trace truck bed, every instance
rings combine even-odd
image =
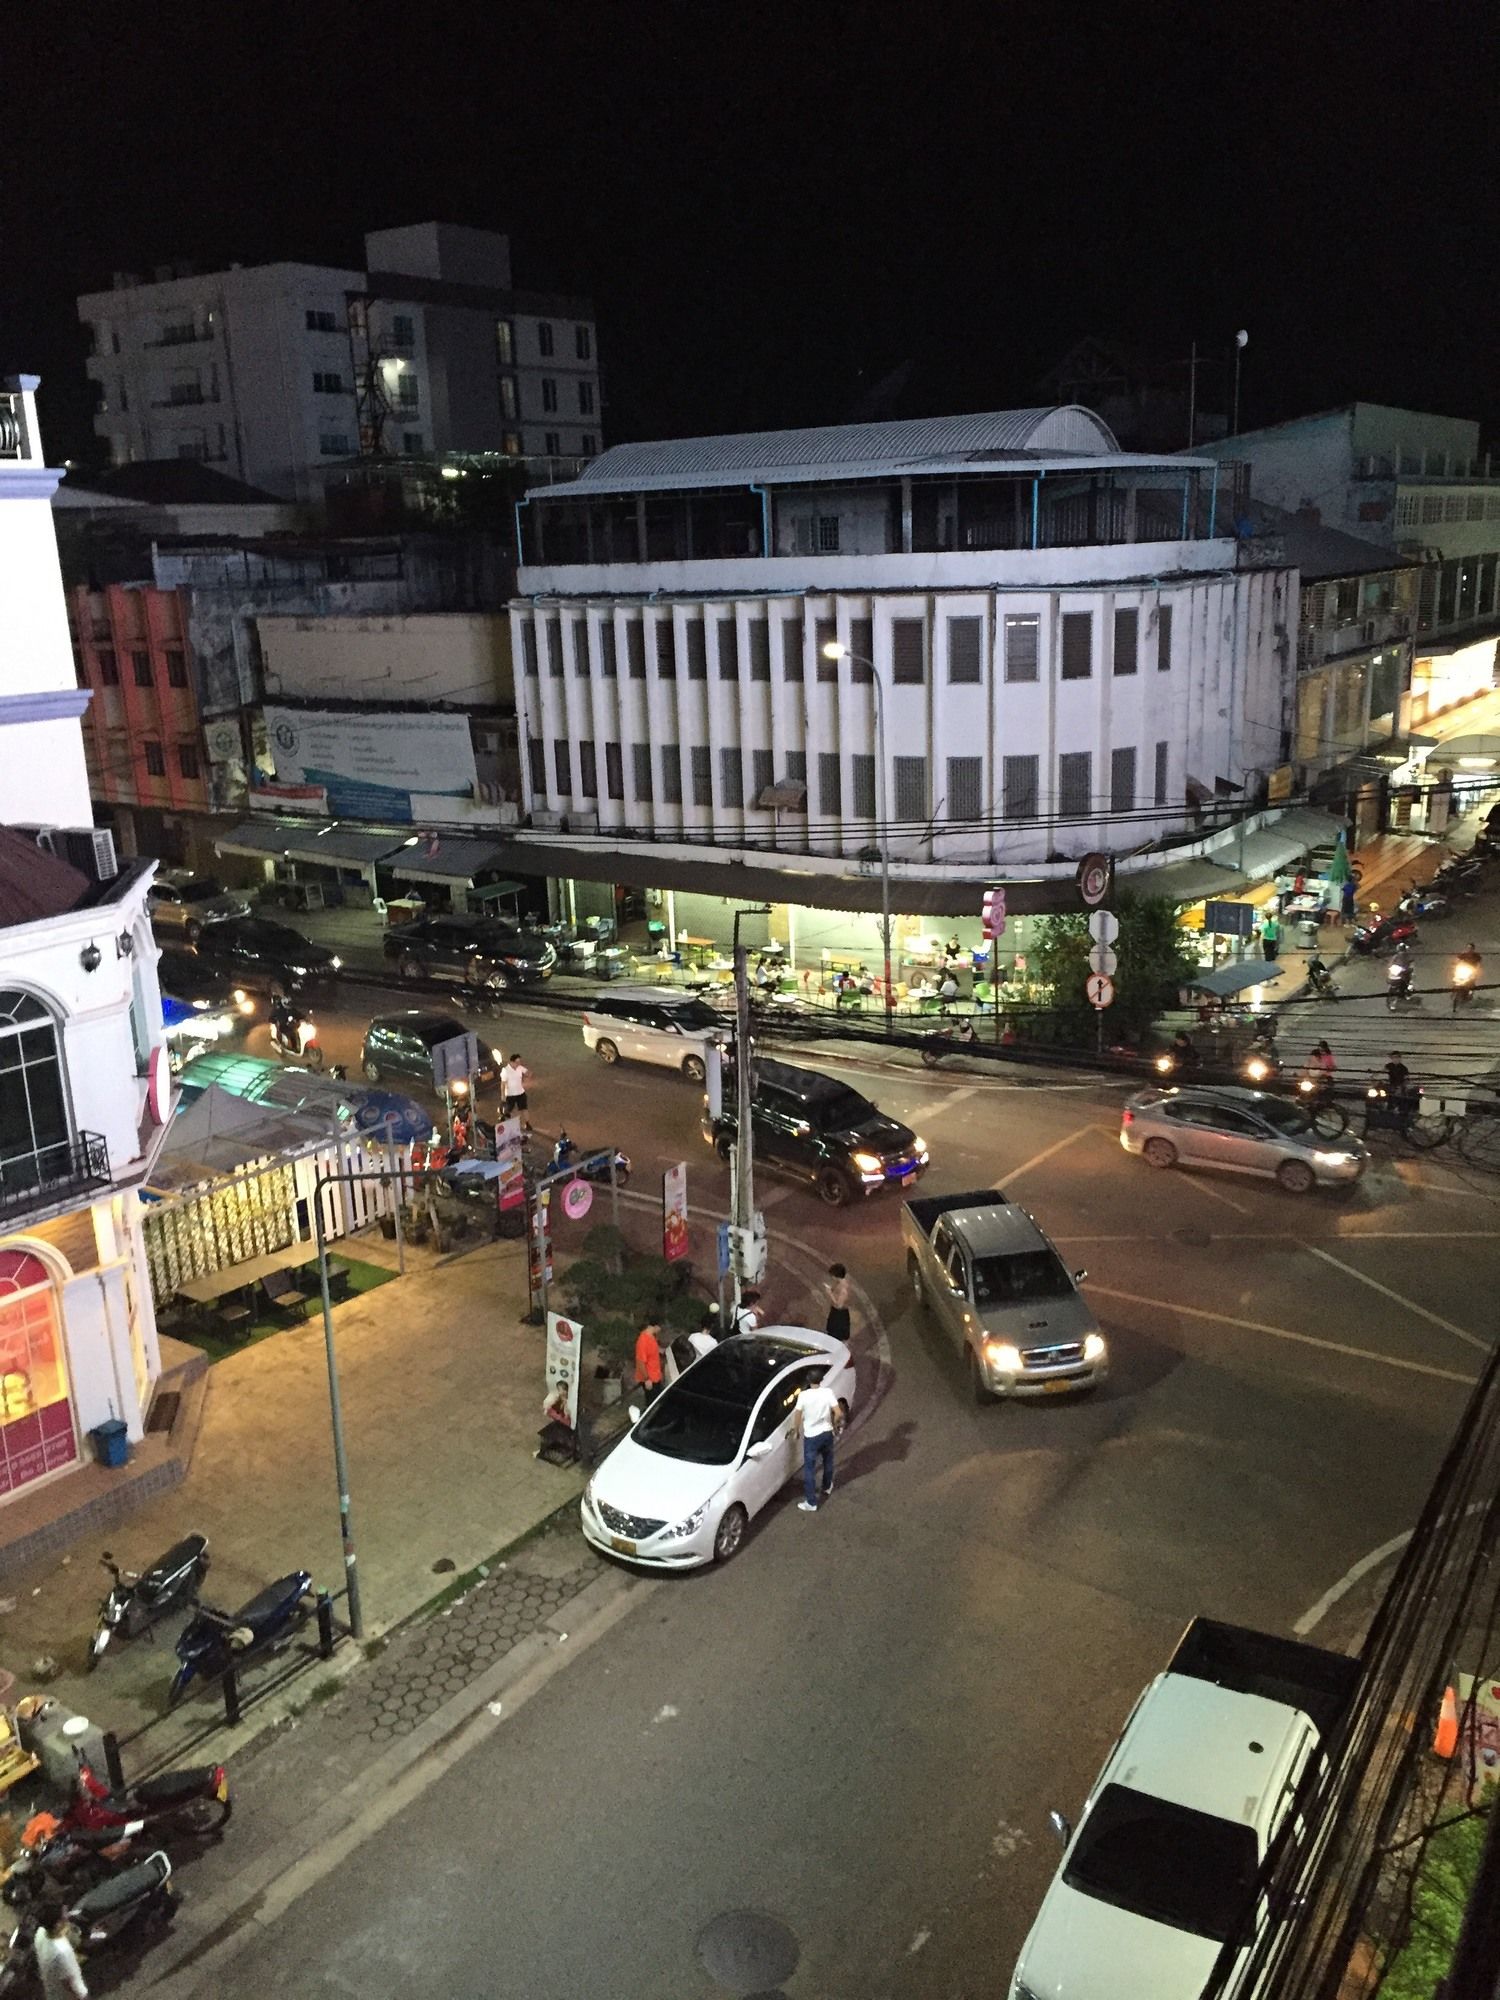
[[[1201,1679],[1232,1691],[1257,1696],[1300,1710],[1312,1720],[1325,1741],[1347,1711],[1361,1672],[1358,1660],[1293,1640],[1201,1617],[1188,1625],[1166,1669],[1169,1674]]]
[[[981,1207],[1005,1206],[1006,1197],[991,1187],[978,1190],[933,1196],[908,1198],[903,1205],[922,1235],[930,1238],[934,1225],[943,1214],[957,1210]]]

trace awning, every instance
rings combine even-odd
[[[248,820],[241,822],[214,842],[216,852],[291,859],[315,864],[368,866],[403,846],[403,837],[388,833],[371,832],[339,824],[291,824],[281,821]]]
[[[468,899],[470,903],[493,901],[509,895],[525,894],[527,885],[518,880],[502,880],[484,885],[471,891]]]
[[[448,885],[467,882],[486,869],[505,865],[512,852],[493,843],[459,836],[441,836],[434,852],[429,853],[427,842],[419,836],[415,843],[387,854],[385,865],[399,879]]]
[[[1247,961],[1222,965],[1202,972],[1182,982],[1184,989],[1206,993],[1215,997],[1227,999],[1248,988],[1269,983],[1282,977],[1284,968],[1276,962]]]

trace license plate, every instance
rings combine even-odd
[[[614,1551],[625,1555],[634,1556],[637,1552],[637,1546],[635,1542],[621,1537],[611,1536],[610,1545]]]
[[[1045,1393],[1062,1393],[1070,1391],[1080,1386],[1074,1379],[1059,1379],[1046,1382],[1043,1386]]]
[[[227,1775],[220,1779],[215,1795],[219,1801],[227,1803],[229,1798],[229,1788]]]

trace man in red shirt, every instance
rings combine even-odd
[[[660,1342],[661,1325],[648,1322],[638,1333],[635,1349],[635,1378],[645,1403],[649,1404],[660,1392],[663,1385],[663,1369]]]

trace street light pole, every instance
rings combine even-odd
[[[753,1151],[750,1013],[747,951],[740,941],[740,922],[743,915],[770,915],[770,905],[736,908],[733,919],[733,958],[736,1010],[735,1063],[736,1097],[736,1140],[733,1218],[738,1235],[739,1253],[732,1260],[738,1301],[740,1272],[754,1217],[753,1184]]]
[[[885,1022],[887,1037],[892,1033],[894,1006],[892,970],[892,933],[888,844],[889,834],[888,783],[882,682],[875,661],[854,653],[838,641],[828,641],[822,649],[824,656],[833,660],[846,658],[869,668],[874,695],[877,765],[876,805],[878,822],[877,846],[881,868],[883,971]]]

